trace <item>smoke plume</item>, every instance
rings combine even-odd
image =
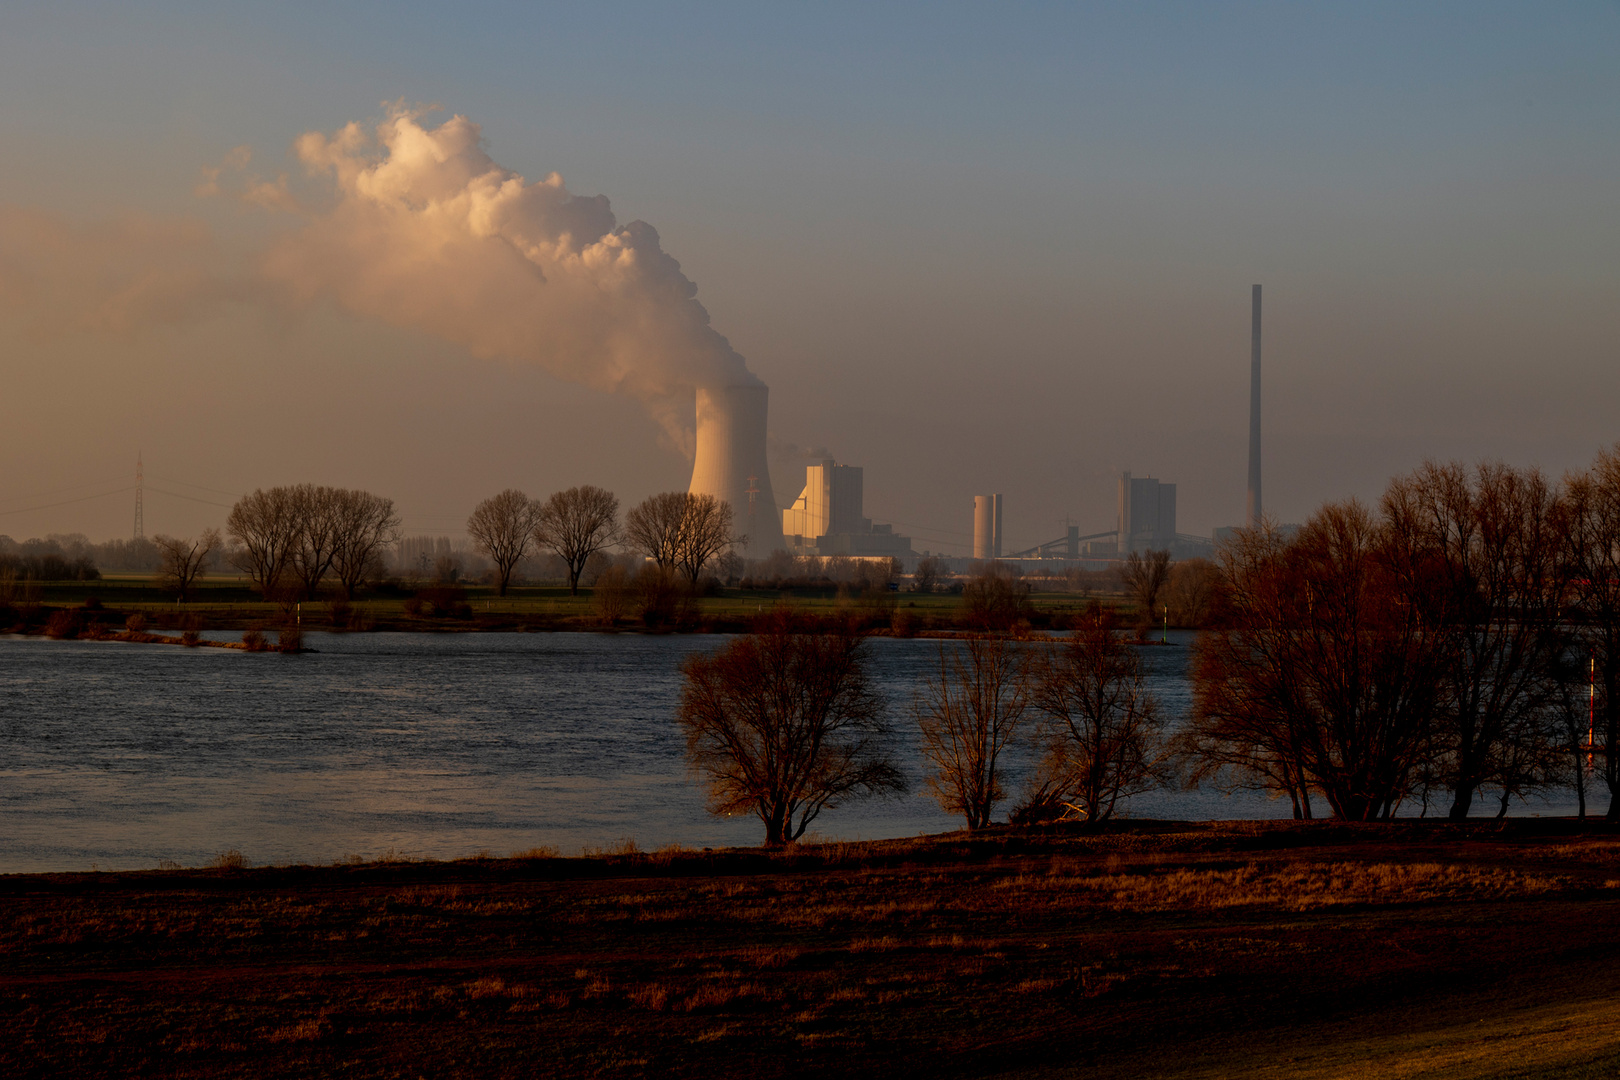
[[[532,364],[558,377],[640,399],[688,453],[692,386],[758,383],[694,297],[697,289],[660,245],[657,231],[641,220],[619,226],[605,197],[571,195],[556,172],[534,183],[494,162],[483,149],[479,126],[459,114],[432,128],[414,111],[398,108],[372,131],[354,122],[330,135],[310,131],[295,141],[296,157],[324,189],[319,209],[300,208],[305,223],[273,245],[262,262],[266,278],[305,302],[329,298],[351,313],[416,328],[462,346],[477,356]],[[261,205],[287,205],[265,194],[287,191],[287,185],[252,180],[242,194]]]

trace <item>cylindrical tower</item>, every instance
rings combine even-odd
[[[974,538],[973,557],[977,560],[992,560],[1001,556],[1001,543],[1002,495],[995,494],[974,496]]]
[[[699,387],[696,392],[696,446],[690,493],[714,495],[732,505],[735,532],[746,536],[748,542],[738,548],[747,558],[762,558],[783,546],[780,512],[776,504],[769,476],[766,446],[768,389],[764,384]]]

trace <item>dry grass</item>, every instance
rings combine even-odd
[[[0,1074],[247,1076],[275,1070],[302,1075],[814,1075],[1011,1068],[1028,1048],[1096,1037],[1138,1066],[1208,1030],[1294,1015],[1308,1001],[1432,1001],[1446,986],[1413,978],[1459,964],[1456,985],[1473,987],[1515,964],[1514,989],[1538,950],[1562,956],[1581,927],[1606,925],[1620,904],[1602,885],[1620,877],[1572,844],[1415,851],[1328,845],[1269,852],[1228,848],[1187,832],[1161,831],[1132,847],[1113,836],[1084,834],[1010,853],[955,841],[739,854],[714,877],[715,855],[671,848],[648,854],[625,842],[588,864],[544,852],[443,864],[397,863],[289,870],[183,871],[37,884],[0,882]],[[1172,1043],[1154,1043],[1160,1014],[1179,1025]],[[1004,1048],[975,1059],[976,1046]]]
[[[1180,869],[1157,873],[1111,873],[1084,876],[1055,874],[1013,877],[997,884],[1001,888],[1034,896],[1068,893],[1082,902],[1097,902],[1117,911],[1155,911],[1263,906],[1293,912],[1348,905],[1415,903],[1443,900],[1485,900],[1544,895],[1570,886],[1570,879],[1501,868],[1433,863],[1404,864],[1335,862],[1331,863],[1251,864],[1234,869]]]

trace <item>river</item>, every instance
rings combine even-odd
[[[255,864],[334,861],[354,857],[456,858],[484,851],[499,855],[545,846],[567,854],[634,841],[642,848],[757,845],[763,829],[753,817],[716,818],[705,810],[703,791],[686,769],[683,741],[674,721],[685,655],[722,646],[726,638],[700,635],[308,633],[304,655],[0,636],[0,872],[154,868],[164,861],[197,866],[233,848]],[[912,781],[912,793],[893,800],[861,800],[823,813],[810,828],[823,839],[874,839],[943,832],[960,827],[928,794],[908,704],[937,657],[937,640],[870,639],[875,677],[890,703],[899,759]],[[1289,806],[1255,795],[1169,790],[1140,795],[1123,807],[1127,816],[1214,819],[1286,816]],[[1142,649],[1152,688],[1173,724],[1186,714],[1191,635],[1172,632],[1170,646]]]

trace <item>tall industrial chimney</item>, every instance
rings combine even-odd
[[[766,449],[768,389],[764,384],[699,387],[696,392],[696,446],[690,493],[713,495],[731,504],[735,531],[748,537],[738,551],[749,558],[762,558],[784,546],[781,528],[781,516],[771,488]]]
[[[1251,414],[1250,422],[1246,527],[1255,528],[1262,520],[1261,467],[1261,284],[1254,284],[1252,290]]]

